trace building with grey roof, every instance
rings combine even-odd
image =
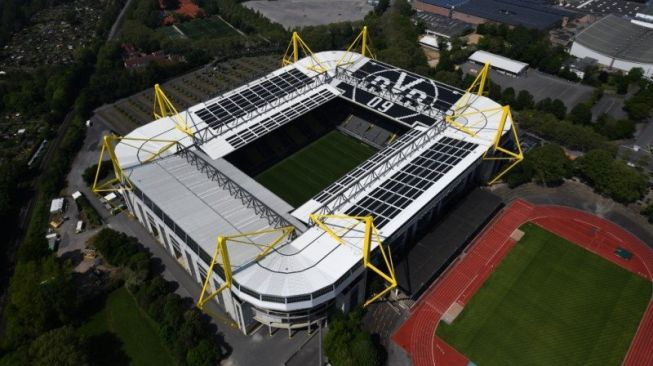
[[[653,23],[627,19],[611,14],[597,21],[578,34],[575,38],[570,51],[571,55],[581,58],[589,57],[597,60],[599,64],[615,69],[627,72],[636,67],[643,68],[645,77],[653,77]]]

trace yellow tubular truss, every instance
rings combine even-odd
[[[319,73],[325,72],[327,69],[317,57],[310,48],[301,38],[297,32],[293,32],[291,39],[282,60],[282,66],[286,66],[297,62],[300,58],[301,54],[311,58],[311,65],[307,68]]]
[[[485,112],[483,111],[475,111],[467,112],[468,107],[473,102],[472,98],[475,96],[483,96],[486,83],[489,75],[490,63],[486,63],[482,69],[478,74],[474,81],[468,88],[462,97],[456,102],[452,108],[453,114],[445,117],[445,119],[449,124],[473,137],[477,134],[472,130],[464,125],[456,121],[459,117],[464,117]]]
[[[159,84],[155,84],[154,89],[155,98],[154,99],[153,114],[156,119],[158,119],[170,116],[173,120],[177,129],[190,136],[193,137],[193,132],[189,127],[186,120],[180,115],[172,103],[163,91]]]
[[[121,165],[115,153],[115,145],[120,142],[130,141],[143,142],[153,142],[166,143],[161,148],[156,151],[147,150],[139,146],[132,146],[137,149],[150,154],[142,163],[148,163],[158,158],[165,152],[179,143],[175,140],[124,137],[113,135],[108,135],[103,137],[103,141],[96,172],[91,190],[95,193],[108,192],[115,192],[124,189],[131,190],[132,186],[128,179],[125,179]],[[99,175],[107,154],[113,167],[114,174],[115,178],[103,183],[99,183]],[[119,188],[114,188],[115,184],[123,182],[124,186]]]
[[[362,30],[351,44],[346,51],[338,61],[336,65],[338,66],[351,63],[351,59],[353,55],[352,51],[356,51],[360,44],[360,54],[369,58],[376,59],[376,57],[370,48],[370,40],[367,26],[364,26]]]
[[[389,247],[387,249],[387,254],[384,247],[379,233],[373,222],[373,216],[367,216],[328,215],[327,214],[310,214],[310,220],[312,221],[340,244],[343,245],[345,242],[342,236],[361,223],[365,224],[365,229],[363,239],[363,267],[379,275],[386,283],[386,288],[366,301],[363,306],[366,307],[397,287],[397,282],[393,263]],[[387,272],[380,269],[373,264],[370,259],[370,254],[373,242],[377,243]],[[327,219],[352,220],[353,224],[343,227],[341,226],[335,227],[326,222]]]
[[[524,157],[515,123],[512,117],[509,106],[502,106],[502,114],[497,132],[494,139],[492,147],[485,152],[483,158],[485,160],[502,160],[508,162],[508,165],[503,169],[493,178],[487,183],[490,185],[494,184],[508,172],[524,159]],[[506,122],[509,118],[511,124],[510,128],[514,142],[516,151],[511,151],[501,146],[502,133],[505,127]],[[491,155],[488,153],[492,150]]]
[[[224,321],[233,327],[239,328],[239,325],[231,320],[213,312],[206,308],[206,304],[213,299],[219,294],[232,286],[233,282],[232,269],[227,244],[231,242],[248,245],[254,245],[262,249],[255,259],[257,262],[266,256],[280,243],[293,234],[295,228],[291,226],[265,230],[228,236],[218,236],[215,249],[197,304],[198,308],[217,319]],[[214,268],[221,256],[222,260],[222,267],[224,274],[224,283],[218,288],[211,292],[211,281]],[[252,238],[269,233],[277,233],[279,234],[273,241],[268,244],[263,245],[255,244],[251,241],[238,240],[244,238]]]
[[[453,113],[445,117],[446,122],[473,137],[478,134],[469,127],[474,127],[474,125],[464,125],[458,122],[457,119],[490,112],[501,112],[499,124],[491,146],[483,155],[483,160],[501,160],[505,161],[509,164],[504,168],[494,177],[487,183],[491,185],[495,183],[505,175],[509,171],[522,161],[524,157],[515,123],[512,117],[509,106],[504,106],[480,110],[467,111],[476,96],[483,96],[489,75],[491,64],[486,62],[485,64],[473,82],[466,91],[464,95],[456,102],[452,108]],[[510,122],[510,129],[514,142],[516,151],[511,151],[501,146],[501,141],[506,122],[509,118]]]

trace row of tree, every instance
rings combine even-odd
[[[555,186],[561,184],[563,180],[575,175],[584,180],[598,192],[604,194],[621,203],[630,203],[641,199],[648,190],[648,181],[646,175],[627,165],[621,160],[616,159],[607,151],[598,149],[589,151],[583,156],[572,162],[565,153],[562,147],[556,144],[547,143],[528,152],[523,162],[514,169],[506,178],[506,182],[512,187],[533,181],[546,186]]]
[[[199,366],[208,366],[215,365],[223,356],[223,342],[218,338],[207,317],[202,314],[194,307],[189,307],[188,303],[178,295],[174,293],[172,285],[163,279],[161,275],[152,271],[153,264],[151,258],[151,254],[134,237],[106,228],[99,232],[92,242],[109,264],[126,269],[125,278],[127,289],[132,293],[140,307],[157,323],[161,335],[180,365]]]
[[[563,68],[564,62],[570,57],[561,46],[553,46],[549,40],[548,35],[546,31],[519,26],[512,28],[504,24],[498,24],[487,23],[478,25],[476,32],[485,36],[479,40],[478,47],[481,49],[525,62],[534,67],[551,74],[558,74]]]

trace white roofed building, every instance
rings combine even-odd
[[[483,65],[486,63],[490,63],[492,68],[500,72],[511,75],[518,76],[524,73],[528,68],[530,66],[526,63],[518,61],[499,55],[494,54],[483,50],[477,50],[468,59],[468,60],[478,64]]]

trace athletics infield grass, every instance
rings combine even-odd
[[[375,149],[357,140],[338,131],[332,131],[324,136],[268,169],[255,177],[256,180],[293,206],[297,207],[302,204],[375,153]]]
[[[490,277],[471,299],[457,319],[450,325],[440,322],[436,334],[479,366],[497,365],[620,365],[651,297],[651,282],[532,224],[526,224],[521,228],[526,234],[506,256]]]

